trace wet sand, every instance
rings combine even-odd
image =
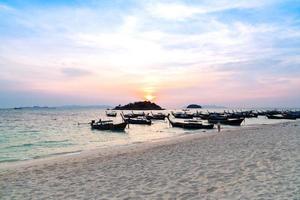
[[[62,156],[19,163],[1,164],[0,169],[0,199],[300,199],[300,121],[285,123],[245,128],[217,133],[213,133],[209,136],[200,136],[196,134],[183,136],[161,140],[118,147],[111,149],[100,149],[67,156]]]

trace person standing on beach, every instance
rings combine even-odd
[[[221,130],[221,126],[219,121],[217,124],[218,132],[222,131]]]

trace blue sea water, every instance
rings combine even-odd
[[[132,125],[123,132],[118,132],[91,130],[90,125],[85,123],[89,122],[93,119],[106,119],[105,110],[92,108],[58,108],[54,109],[22,109],[18,110],[10,109],[4,109],[0,110],[0,163],[34,159],[55,155],[73,153],[97,148],[108,147],[112,148],[116,145],[124,145],[160,139],[168,137],[172,137],[184,134],[210,134],[217,131],[216,129],[212,130],[186,130],[178,128],[172,128],[167,121],[153,121],[153,125]],[[257,124],[261,124],[276,123],[281,121],[275,120],[269,120],[264,117],[247,119],[240,128]],[[118,113],[118,117],[112,119],[116,122],[123,121]],[[236,127],[224,126],[223,128],[238,128]],[[163,112],[169,112],[168,110]]]

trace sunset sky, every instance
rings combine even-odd
[[[102,104],[110,105],[123,104],[136,100],[151,99],[165,107],[183,106],[192,103],[247,107],[280,106],[300,107],[300,0],[220,0],[216,1],[206,0],[169,1],[141,0],[88,0],[66,1],[54,0],[50,1],[34,0],[0,0],[0,107],[43,105],[53,106],[71,104],[89,105]]]

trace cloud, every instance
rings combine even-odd
[[[197,8],[183,4],[174,3],[168,4],[164,4],[158,3],[160,4],[152,5],[148,8],[148,11],[155,17],[157,17],[169,20],[180,20],[192,17],[193,16],[196,14],[203,13],[205,12],[205,10],[201,8]]]
[[[12,12],[10,11],[15,11],[15,9],[7,5],[3,4],[0,3],[0,12],[3,11],[7,11]]]
[[[254,1],[244,1],[230,0],[232,1],[224,0],[219,1],[201,1],[201,5],[197,4],[198,3],[193,4],[189,4],[179,1],[171,3],[170,2],[162,3],[151,3],[147,5],[147,9],[150,14],[154,17],[161,18],[167,20],[186,20],[195,16],[196,15],[201,15],[225,11],[231,9],[246,9],[255,8],[263,6],[267,2],[252,0]]]
[[[84,69],[74,68],[66,67],[68,68],[62,68],[61,72],[66,76],[69,77],[79,77],[86,76],[92,74],[90,71]]]

